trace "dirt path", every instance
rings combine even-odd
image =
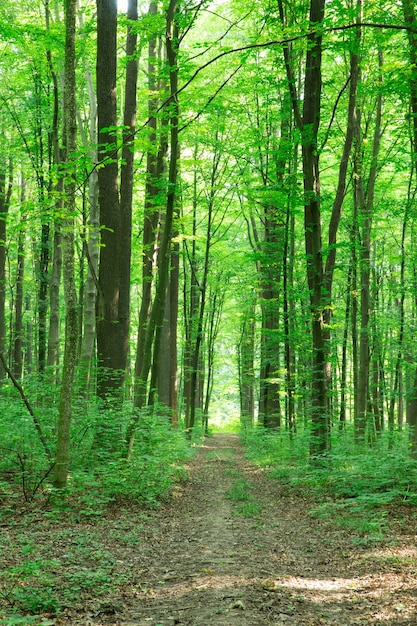
[[[76,622],[90,625],[157,626],[179,625],[246,626],[287,624],[293,626],[338,625],[368,625],[401,626],[417,624],[416,557],[415,534],[394,545],[376,549],[357,548],[346,533],[308,515],[309,503],[302,498],[289,495],[276,481],[272,481],[245,461],[237,436],[218,435],[207,440],[192,464],[190,479],[178,491],[173,499],[145,526],[146,542],[118,556],[129,561],[136,574],[135,584],[129,581],[112,607],[100,611],[89,620]]]

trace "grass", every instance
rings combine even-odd
[[[399,504],[413,506],[417,505],[417,462],[409,457],[407,435],[398,434],[394,442],[383,436],[374,447],[353,447],[351,433],[334,434],[332,445],[332,452],[328,463],[320,467],[309,463],[308,452],[308,432],[303,432],[291,442],[285,433],[272,433],[254,429],[243,435],[248,457],[255,463],[268,469],[271,478],[278,479],[290,490],[303,494],[307,493],[317,502],[309,514],[320,519],[329,519],[352,534],[354,543],[365,545],[381,542],[385,539],[388,528],[387,511]]]
[[[227,498],[233,501],[235,505],[234,509],[237,514],[249,518],[258,517],[262,511],[261,507],[251,493],[251,487],[249,483],[240,476],[238,476],[229,490],[225,494]]]

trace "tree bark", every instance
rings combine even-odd
[[[52,383],[56,383],[58,378],[59,351],[60,339],[60,286],[62,263],[61,230],[61,224],[56,219],[54,234],[52,267],[50,283],[50,306],[47,361],[47,366],[55,369],[50,379]],[[63,189],[60,183],[58,186],[61,194]]]
[[[115,147],[117,134],[116,83],[116,68],[117,48],[116,44],[117,24],[117,0],[97,0],[97,94],[98,116],[99,167],[98,172],[101,241],[99,267],[96,328],[97,332],[98,382],[97,395],[104,403],[119,392],[124,379],[126,363],[125,345],[122,336],[119,315],[121,264],[121,218],[118,187],[118,161]]]
[[[178,82],[177,48],[178,44],[178,26],[176,22],[177,0],[170,0],[166,15],[166,45],[168,65],[170,72],[170,98],[169,107],[170,115],[169,119],[170,131],[170,158],[168,178],[168,188],[164,226],[159,252],[158,279],[155,296],[146,330],[143,357],[139,375],[135,379],[134,402],[137,411],[128,427],[126,435],[127,445],[127,458],[130,458],[133,448],[135,431],[142,407],[146,404],[148,379],[153,357],[156,362],[159,357],[161,335],[160,331],[163,322],[164,306],[169,275],[171,239],[173,222],[175,211],[179,148],[179,131],[178,127],[179,113],[177,96]],[[153,404],[155,390],[150,388],[148,403]]]
[[[26,215],[22,212],[18,240],[17,268],[16,279],[15,311],[14,315],[13,332],[12,359],[12,373],[17,380],[21,379],[23,372],[23,339],[24,337],[23,318],[24,291],[23,287],[25,263],[25,243],[26,221]],[[26,181],[22,175],[21,182],[21,204],[23,207],[25,200]]]
[[[312,318],[312,396],[311,419],[312,425],[310,451],[312,458],[325,453],[330,447],[327,384],[325,332],[323,326],[323,303],[324,271],[322,259],[322,235],[321,228],[319,156],[317,140],[320,122],[322,75],[322,40],[321,29],[324,16],[324,0],[310,0],[310,28],[307,39],[306,65],[304,87],[304,100],[302,124],[302,150],[304,189],[304,224],[308,287],[310,291],[310,306]]]
[[[409,52],[411,72],[410,89],[411,129],[411,145],[414,168],[414,174],[417,170],[417,36],[415,30],[416,22],[417,22],[414,3],[413,0],[402,0],[403,11],[405,23],[409,26],[414,28],[407,31],[409,44]],[[413,458],[417,458],[417,368],[416,368],[411,390],[408,412],[409,418],[410,434],[411,454]]]
[[[87,259],[87,272],[86,281],[83,292],[84,296],[82,325],[83,329],[80,350],[80,358],[83,374],[82,383],[85,390],[89,388],[96,337],[96,306],[98,277],[99,243],[100,238],[99,231],[100,220],[98,198],[98,174],[95,166],[88,174],[88,208],[86,220],[86,231],[83,239],[84,255]],[[90,159],[92,164],[96,164],[98,159],[97,150],[97,107],[96,94],[90,69],[87,64],[84,71],[88,97],[88,118],[87,122],[88,132],[84,131],[82,122],[79,123],[81,139]],[[84,25],[83,13],[79,11],[80,26],[82,30]]]
[[[9,157],[8,164],[4,163],[0,163],[0,353],[4,354],[6,343],[6,312],[5,308],[6,300],[6,267],[7,245],[7,219],[13,186],[13,163],[11,157]],[[5,371],[3,366],[0,362],[0,381],[5,377]]]
[[[157,59],[160,52],[157,39],[151,38],[148,45],[148,86],[150,95],[148,102],[148,126],[149,132],[148,139],[151,146],[147,153],[144,217],[144,221],[142,241],[142,290],[135,364],[135,380],[139,378],[144,358],[147,328],[152,307],[152,292],[157,255],[157,247],[162,199],[163,197],[166,203],[165,184],[166,159],[168,146],[165,123],[162,119],[159,128],[157,114],[159,98],[158,93],[160,86],[160,82],[158,78]],[[148,14],[151,18],[157,15],[158,7],[156,2],[150,1]]]
[[[64,488],[67,483],[69,461],[72,396],[78,344],[77,294],[75,282],[74,259],[74,217],[76,206],[76,187],[75,154],[77,145],[76,136],[77,127],[76,122],[75,35],[76,11],[76,0],[66,0],[65,9],[65,88],[64,97],[66,158],[67,168],[64,187],[65,191],[67,215],[63,221],[62,241],[63,255],[63,276],[66,313],[65,328],[65,341],[62,376],[59,404],[58,430],[55,469],[54,486],[59,489]]]
[[[129,23],[126,44],[126,56],[127,60],[125,80],[125,96],[123,126],[123,143],[120,188],[120,218],[121,222],[120,255],[120,295],[118,311],[119,339],[121,343],[122,357],[126,367],[129,352],[130,302],[131,250],[132,226],[132,206],[134,175],[134,141],[136,121],[138,64],[137,55],[137,35],[135,29]],[[128,0],[127,19],[132,22],[138,20],[138,11],[137,0]]]
[[[356,150],[354,180],[355,198],[358,209],[358,214],[361,225],[360,265],[361,300],[360,304],[361,316],[359,356],[358,401],[355,429],[355,434],[358,442],[364,439],[367,422],[367,418],[370,366],[370,296],[371,232],[375,190],[375,185],[378,168],[377,167],[381,136],[382,108],[382,96],[381,91],[377,97],[371,164],[365,193],[363,174],[362,152],[363,148],[360,127],[360,116],[358,116],[358,125],[356,131],[357,150]],[[382,55],[379,51],[380,84],[382,84]]]
[[[255,294],[250,294],[245,304],[238,347],[238,361],[239,381],[240,403],[240,417],[243,427],[252,426],[254,422],[255,412],[254,392],[255,388],[255,314],[256,298]]]

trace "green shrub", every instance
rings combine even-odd
[[[245,432],[244,439],[248,456],[252,461],[268,469],[270,477],[281,480],[289,489],[304,493],[308,492],[317,503],[311,515],[332,518],[339,524],[350,528],[369,541],[380,540],[384,535],[387,525],[384,507],[399,502],[417,505],[417,462],[409,457],[407,432],[397,433],[395,438],[382,436],[373,447],[367,446],[357,447],[353,445],[352,433],[333,433],[332,451],[326,464],[319,466],[309,463],[308,450],[308,431],[304,431],[292,441],[286,433],[266,432],[261,427]]]

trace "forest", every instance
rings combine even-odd
[[[413,0],[147,0],[21,0],[3,0],[0,5],[0,523],[45,509],[53,520],[70,512],[90,521],[116,503],[156,505],[183,481],[196,448],[217,429],[239,430],[249,458],[296,488],[322,489],[341,512],[340,497],[355,503],[354,520],[366,512],[370,542],[384,531],[386,511],[372,509],[399,503],[413,508],[417,501],[417,11]],[[8,582],[0,576],[0,597],[14,612],[53,610],[46,602],[30,601],[24,582],[36,574],[11,567]],[[1,615],[0,624],[39,623]]]
[[[330,454],[333,433],[346,432],[359,444],[374,445],[384,432],[394,441],[403,430],[412,456],[417,452],[417,374],[413,336],[416,324],[417,262],[414,242],[416,210],[417,100],[415,8],[411,1],[387,4],[312,1],[296,3],[172,2],[120,6],[114,1],[67,3],[47,1],[21,6],[5,1],[1,8],[1,126],[3,139],[0,157],[0,344],[5,466],[25,456],[27,447],[52,462],[54,487],[65,488],[71,459],[100,455],[129,460],[141,442],[140,427],[158,422],[181,428],[191,437],[195,426],[207,430],[211,413],[287,434],[291,440],[307,432],[311,459]]]

